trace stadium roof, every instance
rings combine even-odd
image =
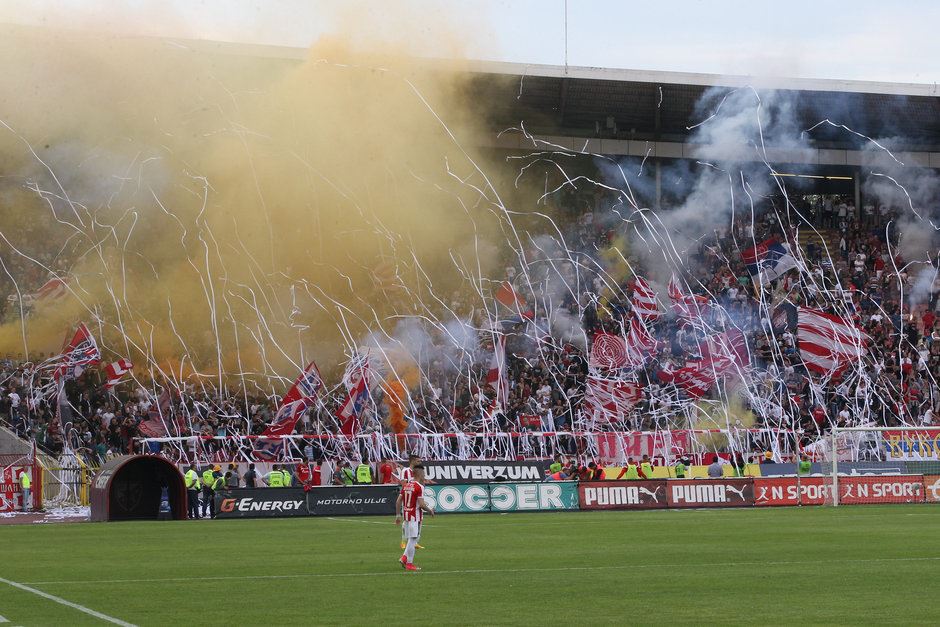
[[[797,93],[795,115],[804,130],[827,118],[836,123],[846,124],[861,134],[877,138],[895,138],[890,146],[897,151],[940,151],[940,85],[821,79],[752,77],[678,72],[540,65],[499,62],[475,61],[464,65],[474,76],[475,97],[490,102],[489,123],[498,131],[525,121],[528,129],[536,133],[570,137],[672,142],[683,143],[690,134],[688,127],[703,121],[694,109],[707,90],[752,87],[760,91],[779,91]],[[250,57],[301,60],[307,58],[310,52],[303,48],[167,39],[178,46],[206,52],[245,55]],[[835,127],[819,127],[811,136],[819,149],[859,149],[862,139]],[[451,62],[428,59],[428,66],[453,67]],[[616,135],[607,128],[608,116],[616,123]]]
[[[477,75],[476,84],[487,100],[506,105],[498,108],[490,121],[496,126],[517,124],[525,119],[530,130],[568,136],[595,137],[600,124],[600,136],[615,139],[682,141],[691,133],[687,128],[702,121],[702,115],[696,113],[696,105],[708,90],[730,91],[742,87],[752,87],[759,91],[793,92],[798,124],[806,130],[827,117],[836,123],[843,123],[862,134],[878,138],[904,138],[893,145],[902,150],[928,150],[940,145],[940,86],[818,79],[762,78],[739,76],[593,68],[566,68],[558,66],[529,66],[501,63],[480,63],[471,68]],[[812,133],[818,147],[856,148],[862,140],[842,130],[822,126]],[[608,116],[616,123],[616,137],[608,126]],[[513,80],[492,80],[500,74]]]

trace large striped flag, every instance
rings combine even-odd
[[[645,321],[659,318],[662,314],[655,293],[645,279],[639,276],[634,279],[634,287],[631,301],[635,314]]]
[[[865,354],[869,336],[844,318],[816,310],[800,307],[798,311],[798,327],[797,336],[800,353],[805,366],[811,371],[821,374],[838,373],[845,369],[851,362],[860,360]]]
[[[636,381],[603,378],[591,375],[587,379],[587,384],[583,404],[583,412],[595,420],[604,421],[620,420],[641,400],[643,387]]]
[[[692,294],[685,294],[676,276],[673,274],[667,288],[668,295],[673,302],[673,310],[678,317],[684,320],[693,322],[698,320],[710,312],[710,302],[708,298],[703,296]]]

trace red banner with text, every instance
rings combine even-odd
[[[582,483],[578,486],[580,507],[587,510],[610,509],[644,509],[667,508],[667,483],[664,479],[659,481],[614,481]]]
[[[754,484],[753,479],[713,479],[691,480],[677,480],[668,482],[668,507],[673,508],[726,507],[735,507],[750,506],[754,504]]]

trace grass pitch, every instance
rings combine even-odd
[[[934,590],[940,573],[940,506],[896,506],[441,516],[427,521],[416,562],[424,571],[405,574],[398,564],[400,535],[391,518],[294,519],[43,525],[0,527],[0,577],[127,623],[142,625],[428,624],[749,623],[940,624],[940,599]],[[14,625],[108,624],[98,617],[0,581],[0,614]]]

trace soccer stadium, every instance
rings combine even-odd
[[[0,25],[5,83],[0,116],[0,624],[41,625],[533,624],[564,620],[607,623],[938,624],[940,606],[929,589],[940,560],[940,345],[940,96],[935,83],[753,76],[567,65],[567,2],[562,65],[416,57],[404,43],[357,45],[327,36],[307,48],[182,37],[120,35],[44,25]]]

